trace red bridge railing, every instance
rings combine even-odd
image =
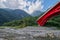
[[[37,21],[37,22],[40,26],[44,26],[47,21],[52,17],[57,15],[60,14],[60,2],[58,2],[55,6],[42,15]]]

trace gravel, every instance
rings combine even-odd
[[[6,28],[0,29],[0,40],[49,40],[50,37],[50,40],[52,40],[53,38],[52,37],[54,36],[54,40],[60,40],[60,30],[56,30],[56,28],[54,27],[49,27],[51,28],[47,27],[35,27],[27,26],[29,27],[18,29],[10,28]],[[53,36],[50,36],[51,35]]]

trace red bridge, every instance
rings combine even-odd
[[[52,17],[60,14],[60,2],[58,2],[55,6],[50,9],[40,17],[37,21],[37,22],[40,26],[44,26],[47,21]]]

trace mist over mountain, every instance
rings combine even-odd
[[[44,12],[37,10],[35,11],[30,15],[34,17],[37,16],[38,16],[44,13]]]
[[[27,17],[31,16],[30,15],[24,11],[19,9],[11,10],[13,9],[4,9],[0,8],[0,25],[4,23],[5,22],[14,21],[12,20],[17,20]]]

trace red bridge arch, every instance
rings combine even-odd
[[[60,2],[58,2],[55,6],[42,15],[37,21],[37,22],[40,26],[44,26],[47,21],[52,17],[60,14]]]

